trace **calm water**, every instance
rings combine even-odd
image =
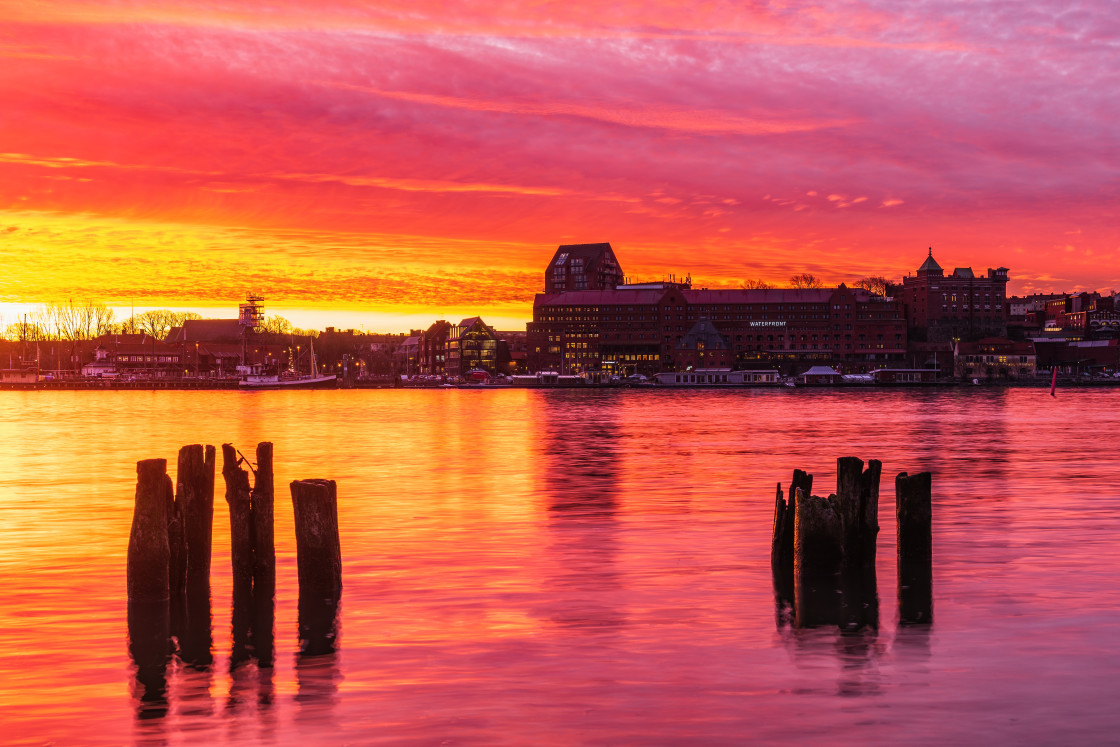
[[[1114,450],[1120,392],[1017,390],[850,392],[450,391],[0,393],[0,742],[61,744],[216,743],[621,744],[811,740],[835,742],[976,742],[996,740],[1062,744],[1116,741],[1120,724],[1120,459]],[[125,565],[137,459],[175,456],[180,444],[233,442],[247,455],[260,439],[275,442],[277,497],[276,667],[270,671],[244,665],[230,674],[230,589],[228,516],[218,476],[213,587],[215,665],[208,671],[171,670],[167,716],[143,720],[127,646]],[[878,578],[881,624],[878,630],[843,636],[836,629],[792,630],[777,623],[769,557],[774,485],[798,466],[816,474],[815,493],[834,491],[835,457],[849,454],[883,460]],[[344,573],[339,653],[297,662],[295,557],[288,481],[310,476],[337,479]],[[892,476],[902,470],[934,472],[934,624],[928,628],[897,627]]]

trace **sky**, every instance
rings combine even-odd
[[[794,273],[811,272],[832,285],[876,274],[896,279],[918,268],[930,246],[942,267],[1009,267],[1012,293],[1120,288],[1120,8],[1113,2],[645,2],[468,2],[322,0],[0,0],[0,323],[45,301],[96,300],[122,308],[172,307],[228,317],[251,290],[298,325],[396,331],[476,314],[505,329],[528,321],[548,260],[558,244],[610,241],[628,277],[646,281],[690,274],[699,287],[736,287],[749,278],[782,284]]]

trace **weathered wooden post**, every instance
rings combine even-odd
[[[337,612],[342,590],[341,561],[338,527],[336,483],[331,480],[311,479],[294,481],[290,485],[294,510],[299,588],[299,625],[302,653],[309,656],[334,652],[337,633]]]
[[[840,516],[836,512],[831,502],[818,496],[806,495],[799,487],[795,493],[796,512],[794,518],[794,615],[797,628],[839,622],[841,596],[837,593],[843,559],[843,529]]]
[[[223,475],[226,485],[226,498],[230,512],[231,542],[231,555],[234,596],[251,596],[253,574],[253,526],[251,510],[251,492],[248,474],[241,466],[236,450],[231,444],[223,444]]]
[[[876,536],[878,532],[878,500],[881,463],[877,460],[870,460],[865,471],[863,461],[855,457],[842,457],[837,460],[837,493],[833,502],[842,522],[845,566],[852,569],[867,566],[875,567]]]
[[[256,449],[257,467],[251,498],[254,537],[253,596],[253,618],[251,642],[259,667],[272,667],[274,657],[273,644],[275,583],[273,448],[272,442],[260,442]]]
[[[199,667],[209,666],[212,662],[210,579],[214,506],[215,447],[195,444],[182,447],[179,452],[176,485],[176,504],[182,521],[185,556],[185,620],[179,631],[180,656],[186,662]]]
[[[896,500],[899,620],[901,625],[932,624],[932,518],[931,473],[927,472],[912,475],[902,472],[896,478]]]
[[[141,717],[159,716],[166,712],[166,666],[170,653],[169,571],[170,551],[168,536],[167,503],[172,500],[170,479],[166,473],[166,459],[149,459],[138,462],[134,512],[126,561],[127,617],[130,656],[136,665],[136,680],[142,691],[139,695]]]
[[[811,494],[813,476],[795,468],[790,484],[788,502],[783,500],[781,484],[777,485],[771,555],[773,569],[787,569],[792,572],[793,564],[795,515],[797,509],[796,502],[797,490],[800,489],[806,497]]]
[[[127,583],[128,599],[140,602],[168,602],[170,594],[169,577],[170,549],[168,530],[167,504],[173,502],[170,480],[166,473],[166,459],[150,459],[137,462],[138,479],[135,496],[134,514],[131,528],[127,559]]]
[[[252,515],[254,532],[253,579],[254,594],[263,594],[271,599],[275,593],[274,505],[273,443],[261,441],[256,448],[257,466],[254,485],[251,494]]]
[[[251,491],[248,474],[241,466],[236,449],[230,444],[223,444],[223,475],[226,485],[226,497],[230,514],[232,581],[232,613],[233,643],[231,653],[231,666],[235,666],[249,658],[249,632],[251,617],[253,578],[253,523],[251,509]]]
[[[877,550],[877,535],[880,528],[878,523],[879,501],[879,494],[882,465],[881,461],[873,459],[868,462],[867,469],[863,471],[860,484],[861,524],[863,557],[862,561],[865,567],[870,567],[873,571],[875,566]]]
[[[811,494],[813,476],[795,468],[790,484],[788,501],[783,498],[781,482],[777,484],[771,554],[772,573],[775,592],[776,616],[779,627],[792,621],[795,601],[794,568],[794,529],[798,488],[805,495]]]

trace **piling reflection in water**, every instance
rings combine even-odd
[[[134,668],[133,694],[137,704],[137,716],[141,719],[160,718],[167,714],[168,707],[167,688],[167,671],[172,648],[169,604],[165,601],[141,601],[129,600],[127,607],[127,620],[129,636],[129,652]]]
[[[179,657],[188,666],[199,669],[206,669],[213,664],[213,656],[211,590],[208,578],[200,576],[189,579],[185,595],[175,600],[180,616],[176,623],[176,633]]]
[[[297,689],[295,700],[299,708],[297,719],[318,723],[334,709],[338,702],[338,690],[342,677],[339,664],[339,655],[336,651],[322,655],[310,656],[300,655],[296,662],[296,679]]]

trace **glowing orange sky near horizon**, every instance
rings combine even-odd
[[[751,277],[779,283],[804,270],[837,284],[868,275],[899,277],[917,268],[930,244],[942,266],[1011,267],[1012,292],[1120,288],[1120,103],[1120,16],[1108,2],[1037,2],[1028,7],[936,1],[916,7],[883,2],[793,3],[507,3],[481,10],[471,3],[302,1],[74,0],[46,3],[0,0],[0,303],[31,304],[77,297],[121,305],[231,308],[251,289],[287,310],[334,309],[381,319],[480,313],[486,318],[527,319],[550,253],[561,243],[611,241],[627,274],[644,280],[688,273],[705,287],[734,286]]]

